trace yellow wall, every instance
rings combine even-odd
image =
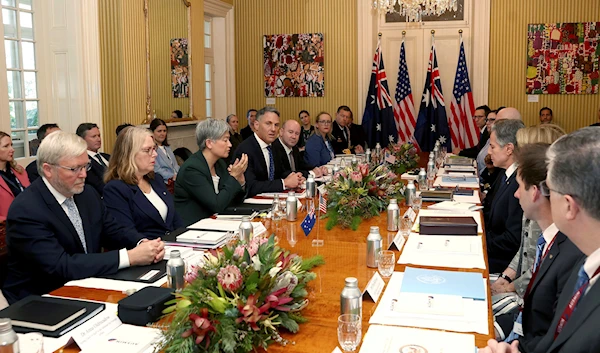
[[[142,124],[146,117],[146,61],[144,5],[144,0],[103,0],[99,2],[99,10],[100,53],[102,98],[104,151],[111,153],[116,138],[115,131],[117,126],[123,123],[130,123],[136,125]],[[192,81],[192,99],[194,106],[194,115],[198,118],[204,118],[204,74],[203,65],[204,49],[203,29],[204,11],[203,0],[191,0],[192,5],[190,9],[192,36],[190,47],[193,47],[193,57],[198,59],[192,63],[197,69],[193,72]],[[187,104],[185,109],[181,109],[186,115],[188,111]],[[168,54],[168,40],[164,51]],[[179,0],[176,5],[184,7]],[[150,2],[163,0],[149,0]]]
[[[152,109],[155,110],[158,117],[163,119],[170,118],[171,112],[175,110],[181,110],[185,116],[189,114],[189,98],[173,98],[172,94],[171,79],[170,53],[169,44],[171,39],[176,38],[188,38],[188,32],[187,9],[180,0],[149,0],[149,34],[150,56],[150,73],[151,81]]]
[[[244,115],[249,108],[261,109],[266,103],[263,87],[262,43],[263,35],[287,33],[307,33],[320,32],[324,33],[325,59],[325,96],[309,98],[276,98],[275,107],[280,110],[283,120],[297,118],[300,110],[305,109],[309,111],[313,120],[321,110],[334,114],[339,105],[346,105],[355,110],[357,106],[357,57],[356,53],[357,27],[356,2],[347,0],[250,0],[234,0],[235,16],[236,94],[237,113],[242,126],[248,125]],[[363,113],[354,111],[355,116]]]
[[[516,107],[522,113],[526,125],[533,125],[539,123],[539,109],[545,106],[552,108],[554,112],[554,121],[569,132],[596,122],[598,109],[600,105],[600,94],[588,95],[539,95],[539,103],[528,103],[525,91],[526,58],[527,40],[527,24],[534,23],[578,22],[598,21],[600,12],[600,1],[580,0],[563,1],[559,0],[492,0],[490,38],[490,66],[489,103],[490,107],[495,108],[501,105]]]

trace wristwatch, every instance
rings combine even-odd
[[[498,276],[501,278],[505,279],[508,283],[512,283],[513,281],[510,277],[503,273],[502,273]]]

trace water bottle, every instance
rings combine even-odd
[[[248,243],[252,240],[253,236],[253,227],[250,221],[250,217],[246,216],[244,216],[241,223],[239,228],[240,238],[243,242]]]
[[[368,165],[371,161],[371,149],[369,148],[367,148],[365,152],[365,161]]]
[[[438,159],[439,161],[440,154],[439,152],[440,148],[438,143],[436,141],[436,144],[433,150],[434,156],[434,160],[437,164]]]
[[[278,194],[275,194],[272,205],[271,213],[271,217],[273,221],[278,221],[282,219],[282,208],[280,203],[279,196]]]
[[[351,164],[354,168],[358,163],[356,155],[352,155],[351,162]]]
[[[420,171],[417,178],[418,183],[421,184],[421,183],[426,182],[427,178],[427,173],[425,169],[426,168],[420,168]]]
[[[286,219],[289,221],[296,221],[297,217],[297,199],[294,192],[289,192],[286,201]]]
[[[435,176],[435,164],[434,159],[430,157],[427,166],[427,170],[426,174],[429,179],[431,176]]]
[[[309,198],[314,198],[316,194],[316,183],[314,178],[312,174],[309,174],[307,179],[306,182],[306,196]]]
[[[382,238],[379,232],[379,226],[370,226],[370,232],[367,238],[367,267],[377,268],[377,264],[378,260],[377,259],[379,254],[382,249]]]
[[[333,167],[332,170],[332,174],[334,175],[340,171],[340,168],[337,162],[336,162]]]
[[[0,321],[0,352],[5,353],[20,353],[18,338],[16,333],[12,327],[11,320],[7,318],[2,318]],[[362,306],[362,300],[361,303]]]
[[[181,291],[184,287],[185,264],[182,258],[179,250],[173,250],[170,252],[170,256],[166,266],[167,277],[168,283],[169,288],[175,289],[177,292]]]
[[[377,143],[376,144],[375,150],[376,158],[376,163],[381,163],[381,146],[379,142]]]
[[[340,308],[341,306],[340,314],[353,314],[358,315],[362,317],[362,294],[358,286],[358,282],[357,278],[351,277],[347,277],[345,280],[345,286],[340,295]]]
[[[390,231],[398,231],[399,217],[400,211],[399,207],[397,203],[397,199],[390,199],[390,202],[387,209],[387,230]]]
[[[408,184],[405,189],[405,197],[406,205],[409,207],[413,206],[412,205],[412,201],[416,194],[416,188],[413,180],[410,180]]]

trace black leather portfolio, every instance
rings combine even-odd
[[[157,263],[152,264],[144,266],[136,266],[123,269],[119,270],[117,273],[110,275],[98,276],[102,278],[147,283],[152,283],[167,275],[166,274],[166,259]]]

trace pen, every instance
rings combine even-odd
[[[422,245],[422,242],[419,242],[417,246],[417,249],[420,249]]]
[[[428,304],[427,304],[430,309],[432,305],[432,302],[434,298],[433,296],[428,296]]]
[[[449,244],[450,240],[446,240],[445,243],[446,248]]]

